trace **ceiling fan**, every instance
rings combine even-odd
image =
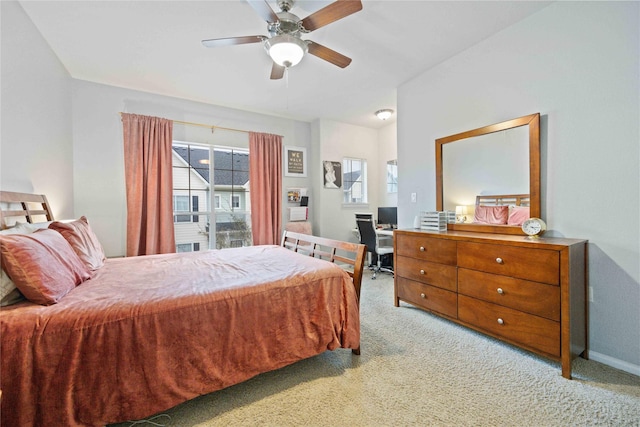
[[[270,79],[282,79],[285,70],[298,64],[307,52],[342,68],[346,67],[351,63],[351,59],[331,49],[310,40],[302,40],[301,35],[313,31],[361,10],[362,6],[361,0],[338,0],[303,19],[288,11],[293,7],[295,0],[278,0],[277,5],[282,10],[276,14],[265,0],[246,0],[252,7],[267,23],[267,29],[270,36],[257,35],[204,40],[202,42],[205,47],[215,47],[262,42],[265,49],[273,61]]]

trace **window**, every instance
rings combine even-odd
[[[188,195],[174,195],[173,198],[174,222],[189,222],[192,218],[188,215],[176,215],[177,212],[190,212],[189,205],[189,199]]]
[[[387,193],[398,193],[397,176],[398,178],[397,160],[391,160],[387,162]]]
[[[214,147],[212,146],[173,141],[173,169],[174,195],[173,200],[176,247],[178,251],[197,251],[201,248],[223,248],[237,246],[250,246],[252,242],[250,212],[244,210],[249,204],[249,152],[245,149]]]
[[[197,243],[184,243],[176,244],[176,252],[179,253],[197,251],[201,250],[200,249],[200,243],[195,242]]]
[[[183,243],[181,244],[176,244],[176,252],[180,253],[187,252],[191,252],[192,250],[192,244],[190,243]]]
[[[366,160],[362,159],[345,158],[343,161],[343,187],[344,197],[343,202],[346,204],[357,204],[368,203],[367,190],[367,165]]]

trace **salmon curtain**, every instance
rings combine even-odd
[[[249,144],[250,150],[250,165],[249,169],[252,231],[254,245],[279,244],[282,221],[282,136],[269,134],[250,132]]]
[[[173,121],[161,118],[122,113],[127,206],[127,256],[145,255],[175,252],[175,243],[173,218],[172,145]]]

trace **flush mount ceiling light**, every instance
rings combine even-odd
[[[391,116],[394,112],[394,110],[390,109],[383,109],[376,111],[375,114],[380,120],[386,120],[391,117]]]
[[[307,43],[299,38],[286,34],[282,34],[265,40],[264,45],[267,52],[275,63],[286,68],[292,67],[298,64],[308,50]]]

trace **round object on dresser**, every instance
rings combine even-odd
[[[528,235],[531,238],[536,238],[543,234],[547,229],[546,224],[542,219],[533,217],[524,221],[521,227],[524,233]]]

